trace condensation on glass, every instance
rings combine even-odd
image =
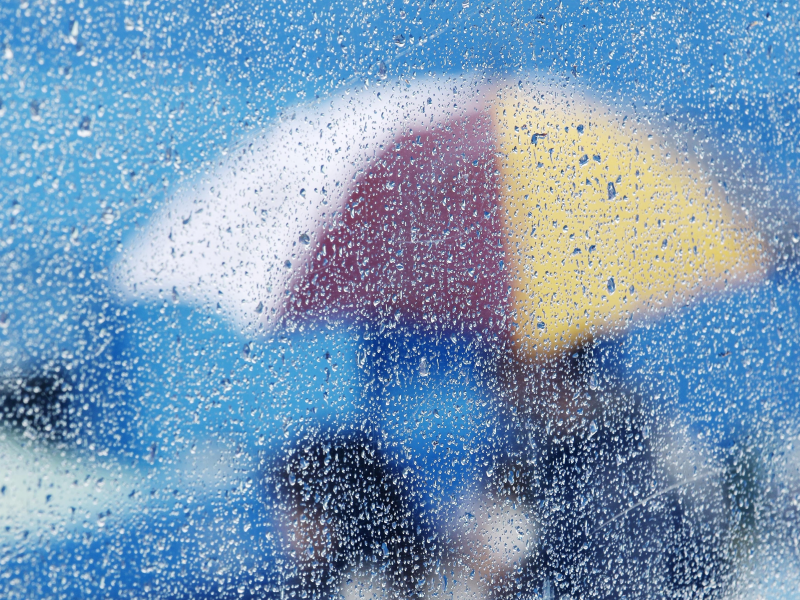
[[[0,210],[0,596],[7,598],[473,598],[477,600],[619,598],[794,599],[800,597],[800,481],[798,209],[799,12],[790,4],[650,2],[634,4],[461,2],[313,3],[22,1],[0,7]]]

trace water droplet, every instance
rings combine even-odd
[[[613,182],[608,182],[607,187],[608,195],[608,199],[611,200],[615,198],[616,196],[616,191],[615,186]]]
[[[158,447],[155,442],[150,445],[148,455],[147,453],[146,459],[149,464],[154,464]]]
[[[405,46],[406,42],[406,39],[404,35],[401,34],[394,36],[393,41],[396,46],[401,48]]]
[[[598,386],[598,382],[597,377],[595,373],[590,374],[589,383],[589,388],[592,390],[596,390]]]
[[[115,212],[111,209],[107,209],[103,212],[102,219],[103,223],[107,225],[112,225],[115,219]]]
[[[592,420],[589,425],[589,438],[593,437],[597,432],[598,431],[598,427],[595,421],[593,420]]]
[[[607,288],[609,293],[614,293],[616,288],[614,278],[610,277],[607,284]]]
[[[589,159],[588,155],[584,154],[579,160],[579,164],[582,165],[584,165],[588,163]]]
[[[391,190],[395,188],[396,184],[396,182],[394,181],[390,181],[386,183],[386,189]]]
[[[419,365],[419,373],[421,377],[426,377],[430,375],[430,367],[428,361],[425,357],[421,357]]]
[[[387,69],[386,64],[382,61],[380,61],[378,67],[378,78],[384,81],[387,77]]]
[[[91,120],[89,116],[84,116],[79,124],[77,133],[79,137],[87,137],[91,135]]]
[[[581,124],[576,127],[578,133],[583,134],[584,130],[584,125]],[[588,156],[587,159],[588,161]]]
[[[668,244],[668,240],[666,239],[665,238],[662,242],[661,246],[662,250],[664,250],[666,249]]]
[[[387,545],[384,541],[381,546],[384,558],[388,557],[389,553],[389,550]]]
[[[310,237],[307,233],[303,233],[299,236],[299,240],[302,244],[307,245],[310,243]]]
[[[284,263],[285,268],[290,269],[292,266],[292,264],[290,260],[286,260]]]

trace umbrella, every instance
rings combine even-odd
[[[710,165],[688,147],[692,139],[664,136],[649,116],[602,100],[588,89],[537,75],[516,83],[476,75],[407,81],[351,92],[285,114],[270,130],[245,142],[206,174],[183,187],[154,222],[134,240],[117,270],[120,286],[138,297],[169,292],[222,310],[241,327],[266,329],[306,318],[394,319],[452,330],[490,332],[509,338],[522,355],[533,359],[563,352],[598,336],[623,332],[634,320],[659,314],[710,291],[759,280],[771,261],[751,221],[733,209]]]

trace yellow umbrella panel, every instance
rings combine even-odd
[[[755,232],[744,220],[735,219],[712,181],[686,152],[677,152],[641,119],[627,119],[589,97],[555,88],[526,95],[516,90],[500,92],[495,106],[499,161],[506,220],[506,255],[512,267],[511,290],[516,329],[514,333],[515,343],[525,354],[544,355],[560,352],[600,334],[621,332],[638,316],[655,315],[707,291],[759,278],[766,257]]]

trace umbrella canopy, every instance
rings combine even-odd
[[[262,137],[248,141],[207,175],[188,185],[135,242],[116,272],[126,289],[138,295],[173,293],[219,308],[243,326],[266,326],[307,317],[389,318],[431,324],[446,330],[489,331],[510,337],[523,354],[534,357],[566,350],[599,335],[623,331],[636,318],[656,314],[710,290],[760,278],[769,259],[748,221],[736,216],[700,158],[663,136],[645,117],[625,112],[597,99],[587,90],[550,80],[499,83],[479,78],[435,78],[349,94],[293,112]]]

